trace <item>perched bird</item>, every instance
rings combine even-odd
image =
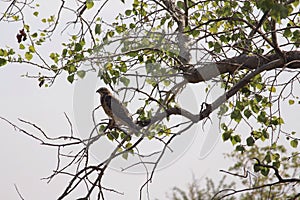
[[[104,111],[108,116],[108,117],[112,119],[113,123],[114,124],[127,126],[132,131],[136,133],[139,131],[139,127],[134,123],[130,114],[126,107],[117,99],[116,99],[108,89],[104,87],[101,87],[95,92],[100,94],[100,100],[102,107]]]

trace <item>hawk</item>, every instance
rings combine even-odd
[[[101,87],[95,92],[100,94],[100,101],[103,109],[106,114],[113,122],[113,124],[125,125],[130,128],[133,132],[137,133],[139,131],[139,127],[134,123],[130,114],[126,107],[117,99],[116,99],[108,89],[104,87]]]

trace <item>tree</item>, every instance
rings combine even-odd
[[[55,83],[57,77],[66,75],[67,82],[74,84],[78,78],[84,79],[87,73],[97,73],[99,78],[112,90],[122,95],[126,105],[130,105],[133,99],[140,100],[134,116],[142,132],[133,136],[126,128],[119,126],[110,127],[108,122],[100,122],[95,118],[96,108],[92,114],[94,127],[87,138],[78,138],[72,134],[51,139],[37,124],[23,120],[21,122],[31,126],[39,131],[44,137],[35,136],[21,127],[11,124],[16,128],[44,144],[57,147],[59,159],[63,159],[62,147],[73,147],[84,144],[83,148],[75,154],[68,155],[72,160],[63,167],[58,160],[58,167],[49,179],[62,174],[69,174],[70,182],[58,199],[65,199],[82,184],[87,184],[87,192],[83,195],[86,199],[95,194],[98,199],[104,199],[104,186],[102,180],[106,169],[116,157],[122,156],[126,159],[133,155],[141,158],[153,156],[141,154],[138,150],[142,141],[152,142],[159,141],[164,145],[158,157],[153,157],[154,161],[148,163],[142,160],[134,165],[144,165],[151,169],[147,180],[141,190],[150,183],[158,164],[174,138],[186,132],[194,125],[202,121],[208,123],[213,112],[222,117],[220,125],[223,141],[231,141],[234,152],[243,155],[248,155],[247,159],[252,161],[252,171],[261,173],[269,183],[256,186],[254,190],[263,187],[275,187],[279,185],[297,185],[300,180],[296,174],[288,170],[293,164],[290,159],[298,159],[298,154],[290,153],[289,159],[283,158],[281,149],[297,148],[299,139],[298,134],[284,123],[282,105],[288,104],[292,106],[299,104],[297,87],[299,83],[300,56],[299,1],[295,0],[281,1],[277,0],[235,1],[207,1],[185,0],[181,1],[163,0],[133,0],[132,2],[121,0],[126,8],[111,22],[101,13],[107,8],[109,1],[86,0],[73,3],[62,0],[55,14],[48,17],[39,17],[42,9],[36,1],[20,1],[2,2],[6,9],[0,18],[0,21],[20,27],[15,37],[18,47],[8,44],[0,49],[0,66],[17,63],[40,69],[40,74],[25,74],[26,77],[36,79],[40,87],[49,87]],[[178,102],[179,95],[190,85],[203,85],[196,88],[199,93],[210,95],[212,90],[219,86],[224,92],[210,101],[198,102],[201,110],[191,112]],[[95,165],[89,162],[89,148],[105,135],[117,145],[108,157]],[[61,40],[56,33],[61,33],[63,41],[59,47],[48,52],[42,51],[53,44],[53,40]],[[249,155],[245,152],[257,152],[264,146],[265,156],[258,154]],[[69,170],[75,165],[79,169],[70,174]],[[34,24],[30,17],[38,19],[41,24]],[[183,116],[185,121],[178,121],[176,116]],[[61,138],[69,140],[61,142]]]
[[[229,168],[230,171],[220,170],[228,175],[232,175],[240,180],[226,184],[226,175],[216,185],[216,181],[206,178],[205,185],[198,180],[194,180],[188,187],[187,191],[176,187],[173,187],[171,199],[177,200],[184,199],[188,200],[213,199],[241,199],[245,200],[250,199],[296,199],[300,196],[298,192],[299,188],[293,184],[282,184],[281,181],[276,181],[281,178],[279,172],[275,166],[277,164],[266,166],[261,166],[258,160],[271,159],[269,146],[265,147],[261,147],[251,148],[242,154],[237,151],[227,154],[228,157],[235,160],[234,165]],[[289,160],[289,162],[280,162],[283,166],[281,167],[289,172],[283,174],[289,178],[289,174],[297,174],[299,169],[299,158],[295,155],[297,152],[290,154],[284,146],[277,146],[277,148],[272,148],[273,156],[279,159],[280,155],[283,161]],[[274,176],[267,176],[263,174],[268,174],[270,169],[274,170]],[[237,185],[241,184],[243,188],[237,189]],[[261,174],[256,173],[261,170]],[[252,166],[254,169],[250,170]],[[289,182],[290,178],[286,180]],[[266,155],[265,152],[269,152]]]

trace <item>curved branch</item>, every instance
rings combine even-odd
[[[253,56],[249,56],[244,54],[239,56],[224,60],[219,62],[206,64],[201,67],[188,69],[184,72],[184,76],[186,80],[190,83],[197,83],[212,79],[222,74],[229,73],[231,74],[238,69],[247,69],[251,70],[260,69],[260,72],[267,70],[270,70],[284,67],[292,69],[300,69],[300,51],[291,51],[285,53],[286,57],[286,63],[289,63],[293,61],[298,61],[291,64],[285,65],[281,62],[276,62],[275,65],[271,62],[281,58],[279,55],[275,54],[268,55],[263,57]],[[267,67],[259,67],[264,65],[268,65],[268,63],[272,63]],[[262,71],[261,68],[265,68]]]
[[[256,190],[267,187],[271,187],[277,185],[286,183],[290,183],[299,182],[300,180],[294,181],[296,180],[286,180],[288,181],[284,182],[279,181],[267,184],[262,185],[255,187],[242,189],[238,190],[230,189],[225,189],[220,191],[213,196],[212,200],[217,199],[223,199],[227,197],[232,196],[232,195],[244,192]],[[220,197],[218,197],[216,196],[222,193],[222,192],[229,191],[227,190],[233,191]]]
[[[287,67],[281,59],[277,59],[263,65],[244,77],[228,91],[219,97],[213,102],[210,104],[205,104],[205,108],[200,110],[199,114],[193,114],[186,110],[179,107],[174,107],[166,109],[165,112],[159,113],[152,118],[152,119],[147,122],[143,122],[144,126],[147,126],[155,123],[156,122],[161,120],[172,115],[181,115],[189,119],[193,122],[195,123],[200,121],[207,117],[215,110],[221,105],[234,95],[242,88],[250,82],[252,78],[264,71],[267,70],[273,69],[279,67]],[[296,65],[300,65],[300,61],[296,63]]]

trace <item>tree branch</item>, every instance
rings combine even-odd
[[[298,61],[291,64],[285,65],[281,62],[274,62],[277,64],[272,63],[262,71],[260,66],[267,65],[271,62],[280,58],[279,54],[273,54],[262,57],[254,56],[242,55],[221,61],[215,63],[205,64],[201,67],[195,68],[191,68],[184,71],[184,76],[188,83],[197,83],[209,80],[218,76],[222,74],[228,73],[233,74],[234,71],[238,69],[245,69],[254,70],[259,68],[261,72],[266,70],[270,70],[283,67],[293,69],[300,69],[300,51],[291,51],[286,53],[286,63],[289,63],[293,61]]]

